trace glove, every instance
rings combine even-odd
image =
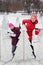
[[[17,35],[9,32],[8,31],[8,36],[16,37],[15,36]]]
[[[40,31],[40,29],[36,28],[35,31],[35,35],[39,35]]]

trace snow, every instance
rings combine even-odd
[[[1,21],[0,28],[0,42],[1,40],[0,47],[0,65],[43,65],[43,25],[42,20],[43,22],[43,17],[38,17],[39,23],[39,25],[37,25],[39,29],[40,27],[41,29],[41,31],[39,35],[37,37],[34,33],[33,39],[33,43],[32,41],[34,47],[36,56],[37,56],[36,60],[33,58],[32,51],[30,47],[30,44],[28,40],[28,36],[27,35],[25,26],[22,26],[22,20],[26,18],[26,19],[30,18],[30,15],[22,15],[18,13],[14,13],[16,14],[12,13],[12,15],[10,12],[7,16],[6,12],[5,14],[0,15],[0,20],[1,18],[0,23]],[[20,22],[21,26],[21,34],[19,38],[20,39],[17,45],[17,48],[15,52],[15,56],[12,61],[8,61],[12,58],[11,48],[12,48],[11,44],[11,40],[9,36],[7,34],[8,31],[12,31],[8,28],[7,24],[10,23],[11,22],[17,27],[18,27]],[[16,22],[18,21],[19,23]],[[17,26],[16,24],[17,23]]]

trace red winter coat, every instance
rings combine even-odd
[[[32,33],[35,28],[35,25],[39,22],[36,20],[33,24],[32,21],[28,19],[29,20],[23,20],[22,23],[23,24],[26,26],[28,36],[29,36],[29,40],[32,40]],[[26,25],[25,24],[26,22]]]

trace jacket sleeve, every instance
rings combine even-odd
[[[16,37],[10,36],[10,38],[14,38]]]
[[[8,32],[8,36],[12,38],[16,37],[16,34]]]
[[[28,21],[29,20],[25,19],[22,21],[22,25],[26,23],[28,23]]]
[[[11,35],[8,37],[13,38],[17,37],[15,36],[17,35]]]
[[[10,36],[15,37],[17,35],[15,34],[10,34]]]
[[[16,33],[16,37],[19,37],[21,32],[20,33],[20,29],[18,28]]]

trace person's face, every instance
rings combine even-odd
[[[14,26],[11,26],[10,29],[14,29]]]
[[[31,21],[34,23],[36,20],[36,18],[35,17],[31,17]]]

